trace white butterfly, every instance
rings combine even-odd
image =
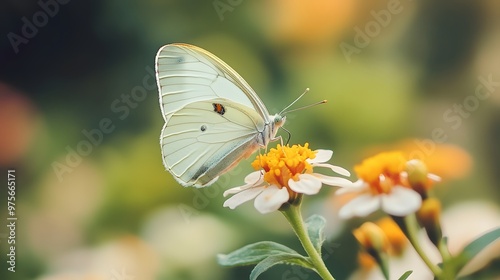
[[[160,138],[163,161],[166,168],[182,186],[204,187],[213,184],[220,175],[234,167],[241,160],[248,157],[261,147],[266,147],[269,142],[281,138],[276,136],[277,131],[285,122],[285,117],[281,114],[270,115],[264,104],[244,79],[229,66],[216,56],[201,48],[186,44],[169,44],[160,48],[156,56],[156,75],[159,91],[159,98],[161,109],[165,122]]]

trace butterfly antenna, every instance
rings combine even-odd
[[[279,114],[282,115],[283,115],[283,114],[286,110],[292,106],[307,93],[308,93],[310,89],[308,88],[306,88],[304,92],[298,97],[290,104],[282,110]]]
[[[288,113],[304,109],[318,105],[327,103],[327,100],[323,100],[312,104],[301,107],[286,111],[281,113],[282,115],[286,115]]]
[[[299,100],[307,93],[308,93],[310,89],[308,88],[306,88],[304,92],[298,97],[289,105],[282,110],[279,114],[280,115],[285,115],[288,113],[300,110],[311,107],[321,104],[327,103],[327,100],[323,100],[312,104],[297,108],[290,110],[287,111],[287,108],[288,109],[292,106]]]

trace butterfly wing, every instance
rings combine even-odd
[[[161,47],[156,56],[156,73],[160,96],[160,104],[165,123],[160,140],[164,165],[182,185],[202,187],[212,184],[220,175],[251,154],[260,146],[264,146],[275,136],[277,128],[282,125],[284,119],[277,124],[270,116],[265,106],[253,90],[240,75],[216,56],[198,47],[186,44],[172,44]]]
[[[254,91],[240,75],[220,59],[207,51],[198,47],[186,44],[171,44],[166,45],[159,49],[156,58],[156,69],[157,81],[160,95],[159,98],[163,116],[167,120],[173,114],[185,106],[193,102],[218,98],[224,98],[253,109],[267,122],[269,122],[269,114],[265,106]]]
[[[216,181],[219,175],[232,167],[242,159],[251,155],[259,146],[258,137],[262,137],[259,132],[264,130],[265,122],[257,112],[239,103],[223,98],[191,102],[175,112],[171,113],[162,131],[161,140],[163,163],[181,185],[201,187],[209,185]]]

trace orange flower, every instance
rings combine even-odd
[[[463,149],[455,145],[449,144],[440,144],[429,139],[407,139],[395,144],[391,144],[389,148],[401,151],[404,157],[408,159],[419,159],[427,166],[428,172],[438,174],[443,180],[458,179],[467,175],[471,168],[472,164],[472,160],[469,154]],[[376,152],[388,149],[386,145],[373,148],[371,152]]]

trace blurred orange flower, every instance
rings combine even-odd
[[[275,0],[270,3],[265,1],[266,10],[270,7],[270,21],[266,27],[271,38],[277,41],[282,41],[288,43],[297,43],[301,45],[307,44],[313,46],[338,38],[344,33],[346,29],[351,27],[357,11],[357,1],[327,0],[308,1],[294,0]]]
[[[395,144],[374,147],[370,149],[367,154],[371,154],[389,149],[401,151],[406,158],[411,159],[419,159],[423,161],[427,167],[429,173],[437,174],[444,180],[464,178],[470,171],[472,164],[472,160],[469,154],[463,149],[455,145],[449,144],[439,144],[429,139],[407,139]]]
[[[377,221],[376,224],[380,227],[387,237],[390,245],[389,254],[394,256],[398,256],[402,254],[402,253],[409,243],[405,235],[394,221],[392,218],[386,217]]]
[[[36,112],[32,103],[21,93],[12,88],[7,85],[0,82],[0,125],[2,138],[0,136],[0,166],[11,166],[17,164],[27,152],[34,138],[34,133],[36,130]]]
[[[394,220],[388,217],[386,217],[374,222],[381,230],[384,234],[387,240],[388,244],[386,252],[391,256],[401,256],[409,243],[407,238],[398,226],[394,221]],[[360,267],[367,270],[371,269],[376,266],[376,262],[372,256],[365,251],[360,251],[358,254],[358,262]]]

